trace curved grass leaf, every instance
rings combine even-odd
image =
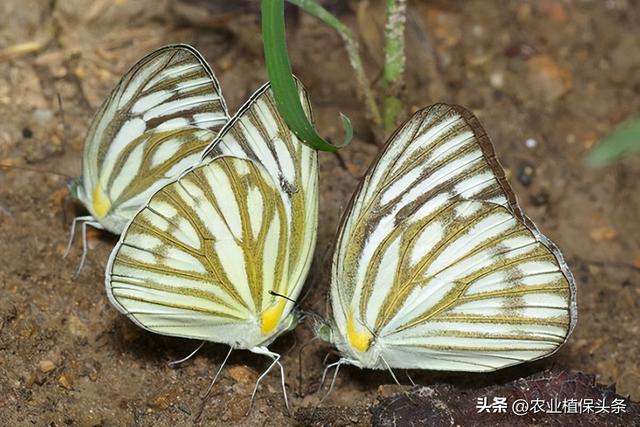
[[[603,167],[621,159],[632,152],[640,151],[640,116],[626,122],[611,134],[603,139],[585,158],[585,164],[592,168]]]
[[[318,135],[315,129],[306,116],[299,99],[288,56],[286,44],[284,16],[284,0],[262,0],[261,6],[262,14],[262,30],[266,64],[277,106],[285,121],[293,132],[307,145],[317,150],[334,152],[351,142],[353,132],[351,122],[345,115],[341,114],[341,118],[345,129],[345,141],[340,146],[331,144]]]

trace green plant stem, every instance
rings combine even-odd
[[[352,137],[352,126],[347,116],[341,115],[346,134],[344,143],[340,146],[332,145],[318,135],[313,125],[306,116],[299,97],[296,83],[293,77],[287,51],[286,42],[284,16],[284,0],[262,0],[261,6],[262,16],[262,31],[266,65],[274,97],[279,111],[289,127],[303,143],[317,150],[334,152],[349,143]]]
[[[385,41],[384,45],[385,57],[384,71],[383,76],[384,80],[385,96],[383,103],[383,124],[385,131],[390,131],[395,128],[397,117],[402,108],[402,103],[400,97],[402,91],[404,87],[404,75],[406,59],[405,54],[405,36],[406,14],[407,5],[406,0],[386,0],[387,21],[385,28]]]
[[[299,7],[309,14],[319,19],[332,28],[339,34],[343,41],[348,57],[350,63],[355,73],[359,95],[365,104],[368,114],[375,125],[379,127],[382,123],[380,111],[377,104],[369,81],[364,70],[363,63],[360,54],[359,42],[349,27],[348,27],[322,6],[313,0],[286,0],[290,3]]]

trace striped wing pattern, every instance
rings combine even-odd
[[[521,212],[485,133],[476,119],[461,107],[438,104],[415,114],[393,137],[365,177],[353,200],[341,227],[335,255],[331,289],[334,318],[340,334],[337,345],[364,367],[381,368],[391,367],[474,371],[488,371],[549,355],[565,341],[575,321],[575,292],[573,279],[560,253]]]
[[[293,277],[297,277],[297,282],[292,284],[292,289],[298,290],[293,296],[286,294],[295,299],[303,284],[312,259],[316,238],[318,199],[318,164],[316,151],[301,142],[290,129],[279,113],[269,85],[265,83],[237,113],[237,121],[228,125],[221,130],[218,140],[205,151],[204,159],[222,155],[231,155],[250,159],[263,164],[285,199],[285,208],[292,232],[291,236],[292,256],[289,260],[289,268]],[[310,103],[303,86],[297,81],[299,95],[305,112],[313,121]]]
[[[85,143],[82,184],[78,196],[96,219],[112,232],[120,233],[131,215],[127,210],[139,208],[152,193],[186,167],[197,162],[201,152],[213,139],[229,118],[218,82],[207,64],[194,48],[184,45],[172,45],[160,49],[148,55],[127,72],[97,112],[88,133]]]
[[[300,143],[288,129],[275,109],[272,95],[268,87],[264,87],[241,109],[213,144],[218,148],[204,156],[200,163],[154,194],[146,206],[133,218],[111,255],[106,276],[107,292],[112,303],[140,326],[157,333],[213,341],[248,349],[267,344],[296,321],[292,313],[293,303],[283,298],[272,295],[270,291],[295,299],[299,294],[307,274],[315,242],[317,221],[317,160],[315,151]],[[257,152],[289,153],[278,162],[293,170],[290,184],[266,157],[254,157],[250,151],[225,151],[233,142],[244,149],[251,148]],[[246,123],[252,123],[261,132],[253,133]]]

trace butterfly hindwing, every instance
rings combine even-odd
[[[150,194],[186,167],[197,162],[201,151],[210,143],[229,118],[218,82],[207,64],[195,49],[185,45],[172,45],[160,49],[146,56],[127,72],[97,112],[88,132],[84,147],[82,183],[77,195],[95,217],[107,230],[120,233],[132,213],[126,209],[140,207]]]
[[[491,370],[548,355],[564,342],[575,321],[575,292],[573,278],[559,252],[522,213],[495,157],[491,144],[475,118],[463,108],[440,104],[417,113],[396,133],[368,172],[353,198],[340,229],[334,260],[331,293],[334,321],[339,332],[337,343],[343,352],[363,366],[478,371]]]
[[[199,164],[156,192],[128,225],[111,256],[106,275],[107,292],[113,304],[140,326],[158,333],[226,343],[238,348],[250,349],[270,342],[295,321],[292,314],[293,303],[282,296],[295,300],[299,294],[307,274],[315,242],[317,219],[317,160],[315,151],[301,143],[288,129],[276,109],[269,87],[265,86],[234,116]],[[264,153],[288,153],[291,184],[272,160],[235,149],[225,149],[235,145]],[[247,120],[260,128],[262,133],[247,132]],[[302,100],[307,100],[304,91],[300,88]]]

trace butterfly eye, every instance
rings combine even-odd
[[[318,337],[324,341],[329,342],[333,342],[333,331],[329,324],[327,323],[321,323],[317,328],[316,333]]]
[[[71,196],[75,199],[79,199],[82,186],[81,188],[81,183],[79,179],[69,179],[66,181],[66,185],[69,190]]]

